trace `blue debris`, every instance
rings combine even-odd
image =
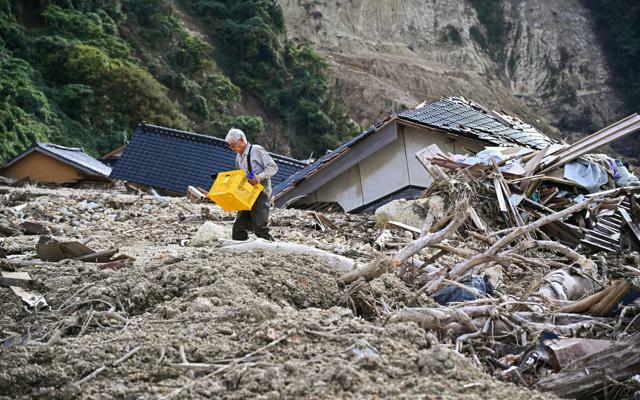
[[[439,305],[447,305],[456,302],[462,302],[475,300],[479,297],[457,286],[448,286],[438,291],[431,296]],[[493,292],[493,288],[487,276],[480,276],[474,275],[462,282],[467,286],[475,289],[480,293],[484,295],[491,295]]]

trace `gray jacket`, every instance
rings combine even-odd
[[[251,148],[251,163],[253,174],[260,179],[260,183],[265,187],[264,192],[269,198],[272,192],[271,179],[278,171],[278,166],[270,155],[262,146],[256,145],[252,145],[248,143],[243,153],[244,154],[237,154],[235,160],[237,168],[243,170],[248,173],[249,169],[247,164],[249,151]]]

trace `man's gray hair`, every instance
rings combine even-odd
[[[246,142],[246,137],[243,131],[239,129],[233,128],[228,131],[228,132],[225,139],[227,143],[235,143],[242,139]]]

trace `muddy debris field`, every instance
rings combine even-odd
[[[610,347],[638,339],[634,304],[614,316],[560,311],[575,299],[547,297],[554,273],[572,267],[571,279],[595,281],[588,294],[598,293],[621,279],[633,286],[638,255],[631,251],[617,255],[576,257],[561,250],[526,245],[525,239],[517,243],[519,256],[491,254],[497,258],[473,273],[490,291],[481,290],[471,281],[439,278],[438,287],[424,287],[439,270],[454,270],[475,255],[482,254],[500,237],[477,233],[471,219],[459,221],[452,209],[462,197],[487,225],[487,233],[507,229],[494,204],[483,200],[482,190],[462,182],[436,189],[423,199],[400,203],[424,223],[425,216],[434,225],[427,232],[451,231],[443,240],[420,247],[419,233],[379,220],[379,215],[350,215],[275,208],[270,219],[276,242],[239,247],[229,240],[233,217],[213,204],[194,204],[185,199],[131,194],[121,190],[92,190],[0,187],[0,270],[4,273],[27,273],[31,281],[19,283],[31,296],[31,304],[6,284],[0,287],[0,398],[97,399],[195,398],[262,399],[308,398],[553,399],[567,394],[549,382],[555,375],[570,372],[571,366],[557,366],[544,340],[578,339],[608,341]],[[633,378],[611,378],[589,394],[596,397],[607,391],[609,398],[634,398]],[[69,250],[69,242],[88,247],[96,253],[52,261],[43,261],[39,250],[46,246]],[[471,299],[438,303],[433,298],[437,295],[472,295]],[[353,274],[366,267],[375,272],[371,274]]]

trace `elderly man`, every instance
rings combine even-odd
[[[269,240],[273,240],[268,228],[269,210],[269,202],[272,190],[270,178],[278,172],[277,164],[263,147],[248,143],[244,133],[238,129],[230,129],[226,137],[226,141],[232,150],[237,153],[235,161],[237,168],[244,170],[253,185],[260,183],[264,186],[264,190],[259,195],[250,211],[239,211],[233,224],[232,236],[233,240],[248,240],[248,230],[253,230],[257,237]]]

